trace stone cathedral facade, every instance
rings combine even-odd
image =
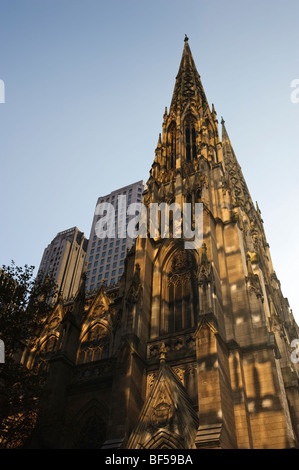
[[[299,338],[299,331],[272,265],[260,210],[253,203],[223,120],[221,134],[214,106],[210,108],[186,38],[169,110],[165,109],[163,123],[143,200],[147,208],[152,203],[203,204],[203,242],[199,248],[185,249],[184,238],[139,237],[127,256],[125,271],[119,284],[112,287],[101,286],[97,292],[86,294],[84,273],[76,299],[66,302],[59,298],[46,327],[34,348],[24,354],[23,363],[47,370],[46,398],[29,445],[35,448],[161,449],[238,449],[299,447],[299,421],[298,364],[291,360],[292,340]]]

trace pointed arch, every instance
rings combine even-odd
[[[109,342],[110,336],[109,330],[103,322],[95,321],[85,331],[82,337],[79,349],[77,355],[77,363],[79,364],[101,360],[108,357]]]
[[[191,161],[197,158],[197,154],[196,131],[196,120],[193,114],[187,114],[187,115],[184,120],[184,127],[183,125],[184,130],[185,152],[185,160],[190,162]]]
[[[185,250],[182,244],[170,244],[162,249],[155,260],[153,274],[152,308],[151,335],[155,337],[188,329],[193,327],[198,313],[198,292],[196,284],[196,268],[197,264],[196,260],[197,254],[191,250]]]
[[[81,409],[76,418],[74,427],[77,431],[75,437],[74,448],[79,449],[100,449],[105,441],[106,440],[107,426],[107,418],[104,409],[97,400],[91,400]]]
[[[56,347],[58,340],[58,335],[56,334],[50,334],[40,345],[39,351],[40,349],[40,354],[44,355],[46,354],[54,351]]]
[[[175,169],[176,167],[176,151],[177,153],[176,144],[176,125],[175,121],[172,121],[169,126],[167,132],[167,168],[170,169]]]
[[[184,449],[184,443],[182,439],[179,435],[174,434],[164,430],[160,430],[149,439],[149,441],[144,444],[143,448],[146,449]]]
[[[197,414],[191,402],[190,397],[178,377],[165,361],[161,361],[159,371],[151,389],[146,399],[138,419],[137,425],[130,435],[127,446],[128,449],[176,449],[191,448],[194,442],[199,423]]]

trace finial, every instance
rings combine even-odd
[[[189,39],[185,33],[185,35],[184,42],[188,42]]]
[[[203,242],[202,247],[201,264],[207,265],[209,263],[207,253],[207,247],[205,242],[204,244]]]
[[[221,118],[221,124],[223,125],[225,122],[222,116]]]
[[[161,147],[162,144],[161,133],[159,133],[158,144],[157,148],[158,147]]]
[[[163,342],[160,348],[160,362],[165,362],[166,357],[166,353],[167,351],[165,345],[165,343]]]

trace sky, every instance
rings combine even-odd
[[[299,77],[299,0],[118,0],[0,0],[0,79],[5,85],[5,102],[0,104],[0,178],[1,198],[0,265],[9,265],[12,259],[19,266],[30,265],[39,266],[44,250],[58,232],[76,226],[89,237],[95,207],[98,197],[139,180],[147,181],[162,124],[165,107],[169,107],[183,49],[185,33],[189,38],[189,44],[210,105],[214,104],[220,124],[222,115],[253,200],[258,201],[275,270],[296,319],[299,323],[299,242],[298,201],[299,102],[291,99],[291,83]]]

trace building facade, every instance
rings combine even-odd
[[[127,252],[132,246],[136,239],[129,236],[126,227],[133,215],[127,213],[128,207],[134,204],[140,204],[142,200],[142,194],[145,188],[145,184],[142,180],[114,191],[108,195],[99,197],[97,202],[96,209],[91,229],[86,259],[87,263],[87,272],[86,287],[87,291],[93,291],[99,288],[103,281],[107,285],[113,285],[118,283],[124,271],[124,263]],[[97,223],[103,216],[107,222],[101,226],[102,230],[97,230]],[[102,214],[99,213],[102,205]],[[102,233],[103,238],[99,237]],[[125,230],[121,230],[123,226]]]
[[[54,278],[57,284],[59,293],[65,300],[74,297],[79,287],[81,276],[84,266],[87,251],[88,241],[85,237],[83,232],[79,231],[78,227],[74,227],[58,233],[45,250],[41,262],[39,269],[39,274],[51,274]]]
[[[149,211],[152,203],[176,203],[180,209],[186,202],[191,206],[192,226],[196,223],[195,203],[202,206],[203,243],[194,248],[186,248],[184,235],[179,238],[173,236],[174,227],[170,221],[170,237],[139,236],[126,257],[124,273],[118,286],[106,287],[102,284],[93,295],[86,293],[86,274],[82,276],[80,288],[74,301],[64,302],[60,299],[54,309],[41,339],[45,346],[49,342],[47,393],[36,428],[28,445],[35,448],[170,449],[242,449],[299,447],[299,425],[298,364],[292,358],[292,344],[299,334],[298,328],[273,267],[259,208],[254,205],[236,157],[223,119],[221,137],[215,107],[210,108],[186,38],[169,111],[165,110],[162,130],[142,201]],[[38,344],[35,351],[37,361],[39,348]]]

